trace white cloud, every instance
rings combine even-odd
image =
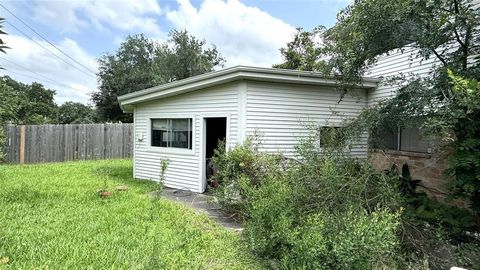
[[[147,32],[150,36],[162,38],[162,33],[155,19],[150,14],[164,14],[175,28],[186,29],[194,35],[216,45],[227,61],[227,66],[238,65],[269,66],[282,61],[278,49],[291,40],[295,31],[294,27],[254,7],[249,7],[237,0],[205,0],[197,10],[188,0],[178,0],[180,6],[175,10],[161,10],[156,0],[128,0],[120,3],[113,1],[60,1],[36,2],[33,9],[36,19],[48,23],[51,27],[67,31],[88,31],[120,29],[125,31],[136,30]],[[90,93],[97,90],[95,74],[85,73],[58,59],[32,41],[21,36],[12,34],[3,37],[10,48],[6,55],[1,55],[0,65],[7,69],[0,72],[26,83],[37,81],[52,89],[57,90],[56,100],[59,104],[71,100],[87,103],[90,97]],[[98,67],[94,57],[83,49],[73,40],[66,38],[56,45],[91,70],[96,71]],[[72,62],[44,41],[36,41],[49,48],[68,62]]]
[[[76,101],[87,103],[90,97],[89,94],[97,89],[95,75],[76,64],[78,68],[84,70],[83,72],[75,68],[54,56],[47,51],[30,40],[13,34],[2,37],[11,49],[8,49],[6,55],[1,54],[0,65],[6,69],[1,71],[1,73],[28,84],[34,81],[40,82],[48,88],[58,91],[55,97],[56,102],[60,104],[66,101]],[[74,41],[70,39],[64,39],[63,41],[55,45],[90,70],[95,72],[98,66],[94,58],[86,52]],[[68,62],[72,63],[72,61],[64,56],[54,48],[45,42],[37,40],[37,42],[48,48],[54,53]]]
[[[226,59],[228,66],[239,65],[248,65],[269,67],[273,64],[280,63],[282,60],[278,49],[285,46],[287,42],[291,40],[295,32],[295,28],[279,19],[272,16],[255,7],[249,7],[237,0],[205,0],[198,9],[193,6],[189,0],[177,0],[179,4],[179,8],[175,10],[166,11],[166,17],[173,23],[176,28],[186,29],[194,35],[216,45],[218,49]]]
[[[109,0],[96,1],[90,0],[88,1],[38,1],[33,7],[34,18],[38,21],[42,22],[62,31],[69,32],[73,31],[88,30],[88,26],[92,25],[99,30],[108,30],[108,27],[125,31],[137,30],[143,32],[155,35],[161,35],[162,32],[157,23],[157,20],[150,15],[160,15],[162,11],[156,0],[125,0],[121,1]]]

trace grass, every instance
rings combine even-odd
[[[170,201],[152,199],[146,194],[156,188],[152,182],[132,179],[132,164],[130,160],[109,160],[105,161],[89,161],[31,165],[0,165],[0,269],[257,269],[262,268],[262,263],[253,258],[235,232],[226,231],[204,215],[197,215],[192,210]],[[129,186],[129,190],[125,192],[114,192],[110,198],[104,200],[98,196],[97,190],[102,188],[106,177],[108,189],[113,191],[115,186],[122,184]]]

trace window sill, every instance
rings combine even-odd
[[[370,151],[377,152],[381,152],[387,154],[397,155],[404,156],[414,157],[431,158],[432,154],[430,153],[411,152],[407,151],[390,150],[386,149],[386,150],[377,149],[373,149]]]
[[[161,147],[151,146],[147,146],[147,150],[152,152],[164,154],[177,154],[184,155],[193,156],[196,154],[195,153],[194,149],[179,148],[169,147]]]

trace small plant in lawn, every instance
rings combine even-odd
[[[156,188],[156,189],[153,193],[152,199],[152,203],[150,209],[150,213],[149,217],[150,221],[154,220],[155,216],[155,214],[158,214],[159,210],[159,201],[161,197],[160,197],[163,191],[164,191],[164,187],[165,175],[169,165],[170,161],[169,159],[163,159],[163,157],[160,161],[160,170],[159,181],[155,184]],[[146,233],[148,231],[148,227],[146,227],[145,229]]]
[[[156,184],[156,189],[151,199],[149,222],[153,222],[161,212],[161,207],[162,207],[160,197],[164,189],[165,175],[171,160],[162,158],[160,161],[160,171],[159,180]],[[148,268],[152,268],[154,269],[159,268],[163,268],[160,264],[159,259],[155,256],[151,256],[147,262]],[[158,245],[159,247],[157,234],[153,233],[152,240],[153,244],[152,246],[152,250],[151,254],[158,254]],[[145,226],[145,233],[147,234],[149,230],[153,230],[152,226]]]
[[[110,197],[113,193],[112,192],[108,190],[108,178],[111,173],[110,172],[111,169],[107,167],[103,167],[96,170],[95,172],[98,178],[100,178],[103,183],[102,188],[101,187],[98,191],[99,196],[102,198],[106,198]]]
[[[165,176],[167,170],[170,163],[170,160],[168,159],[163,159],[163,157],[160,161],[160,173],[159,180],[157,186],[157,191],[159,194],[157,195],[160,195],[163,191],[164,190]]]

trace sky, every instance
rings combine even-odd
[[[5,54],[0,54],[0,65],[5,69],[0,71],[0,75],[8,75],[24,83],[39,82],[56,91],[55,101],[59,104],[70,101],[90,103],[90,94],[97,90],[97,80],[95,74],[98,68],[97,59],[106,53],[115,51],[127,35],[141,33],[161,42],[168,39],[168,33],[173,29],[185,29],[198,38],[206,40],[207,44],[214,44],[226,60],[226,67],[241,65],[268,67],[282,61],[279,49],[292,39],[297,27],[309,30],[319,25],[330,27],[334,25],[337,12],[348,5],[349,0],[110,0],[36,1],[1,1],[0,17],[6,18],[3,26],[8,35],[0,37],[10,47]]]

